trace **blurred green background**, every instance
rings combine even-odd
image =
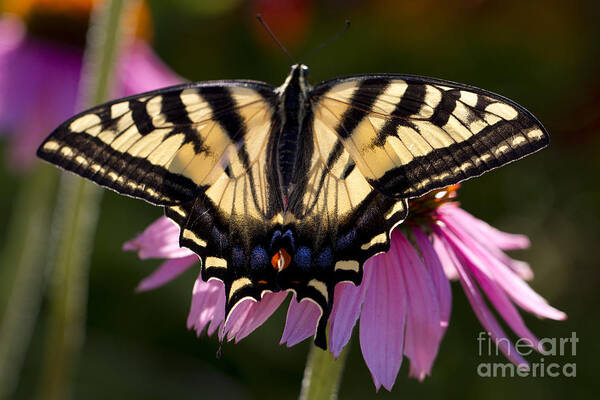
[[[317,1],[295,0],[276,6],[276,1],[149,0],[153,21],[153,48],[172,69],[190,81],[238,78],[256,79],[279,85],[286,76],[291,61],[272,44],[253,16],[259,10],[288,49],[299,59],[341,29],[347,17],[353,25],[340,39],[312,57],[309,64],[313,83],[342,75],[377,72],[411,73],[464,82],[502,94],[529,108],[545,125],[553,138],[549,149],[464,184],[459,195],[464,209],[506,231],[524,233],[532,239],[532,249],[513,254],[530,263],[536,275],[531,286],[570,317],[564,322],[539,320],[523,313],[527,325],[540,337],[558,338],[578,334],[577,356],[546,357],[544,362],[577,363],[576,377],[480,378],[477,373],[477,364],[504,359],[477,355],[477,335],[482,330],[458,284],[454,284],[452,320],[430,377],[422,383],[408,377],[408,362],[404,363],[392,393],[376,393],[356,339],[353,343],[339,395],[340,399],[389,398],[531,399],[598,398],[596,357],[600,355],[598,337],[600,208],[598,177],[600,173],[600,3],[596,0],[558,1],[477,0],[437,1]],[[216,338],[199,337],[185,327],[196,269],[190,270],[163,288],[139,295],[133,292],[138,282],[160,264],[158,260],[139,261],[134,253],[123,253],[120,246],[161,214],[161,209],[107,191],[104,195],[91,266],[86,340],[74,379],[73,399],[294,399],[299,392],[309,340],[289,349],[278,345],[285,319],[284,306],[263,326],[237,345],[224,343],[220,359],[215,356],[220,345]],[[18,400],[32,397],[39,379],[47,305],[43,305],[16,394]],[[0,241],[6,240],[6,223],[16,200],[12,195],[22,184],[20,175],[0,166]],[[9,277],[0,283],[4,303]],[[6,145],[3,141],[1,165],[6,165]],[[540,362],[539,354],[529,358],[530,362]]]

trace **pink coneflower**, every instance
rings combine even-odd
[[[482,292],[515,334],[530,341],[539,350],[539,341],[526,327],[515,305],[540,317],[562,320],[566,315],[551,306],[524,282],[533,276],[527,264],[508,257],[503,251],[529,247],[528,237],[501,232],[463,210],[453,201],[458,185],[426,195],[411,202],[410,218],[392,233],[390,251],[373,257],[365,263],[362,284],[357,287],[349,283],[339,283],[335,290],[333,310],[329,320],[329,350],[337,357],[348,342],[358,319],[361,351],[378,390],[381,386],[391,391],[405,355],[410,361],[410,375],[421,380],[430,373],[441,340],[449,323],[451,304],[450,280],[459,280],[479,320],[507,357],[514,363],[524,367],[528,364],[515,350],[483,297]],[[195,281],[187,326],[200,334],[206,329],[208,336],[217,332],[219,339],[238,342],[264,323],[287,297],[287,292],[268,293],[258,303],[250,299],[235,309],[225,323],[225,293],[223,284],[217,280],[203,281],[200,275]],[[192,252],[178,246],[179,228],[165,217],[161,217],[136,238],[125,243],[124,250],[136,250],[141,258],[168,258],[156,271],[140,283],[138,290],[154,289],[168,282],[196,263],[199,259]],[[280,343],[292,346],[314,335],[319,315],[319,309],[310,301],[297,302],[294,297],[290,300],[284,332]]]
[[[49,1],[38,0],[22,2],[12,1],[5,5],[5,10],[12,13],[0,13],[0,132],[10,134],[10,165],[16,169],[27,168],[35,159],[35,151],[48,132],[61,122],[76,112],[76,102],[82,65],[83,48],[89,15],[94,2],[81,0],[65,0]],[[143,36],[138,36],[124,49],[116,68],[116,81],[112,97],[121,97],[179,83],[180,79],[161,62],[146,42]],[[135,17],[139,32],[146,32],[147,28],[139,27],[148,23],[147,10],[142,7]]]

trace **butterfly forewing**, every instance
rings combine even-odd
[[[311,94],[315,119],[315,129],[318,125],[331,127],[371,186],[387,195],[400,198],[416,197],[434,189],[459,182],[515,160],[546,146],[549,138],[543,127],[531,113],[515,103],[501,96],[473,87],[435,79],[402,75],[364,75],[327,81],[316,87]]]
[[[257,159],[265,136],[256,130],[267,129],[272,111],[272,88],[265,84],[243,81],[227,82],[219,81],[173,87],[114,101],[79,114],[57,128],[39,148],[38,155],[42,158],[118,192],[161,205],[176,204],[189,201],[201,190],[207,189],[217,182],[226,168],[234,175],[244,173],[250,166],[251,161]],[[263,202],[257,207],[265,207]]]

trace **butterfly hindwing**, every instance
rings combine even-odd
[[[276,284],[276,271],[272,266],[269,246],[270,232],[274,229],[274,225],[262,219],[242,218],[228,219],[225,214],[219,211],[211,199],[201,194],[194,201],[184,205],[167,208],[166,215],[178,223],[181,227],[180,242],[182,246],[189,248],[199,255],[201,262],[201,272],[203,279],[207,280],[215,278],[221,280],[225,286],[227,316],[245,297],[260,300],[265,291],[275,291],[279,290]],[[238,201],[243,202],[241,197]]]
[[[315,122],[331,128],[371,185],[382,193],[399,198],[413,198],[434,189],[454,184],[510,162],[543,148],[548,144],[548,135],[539,121],[529,112],[514,102],[496,94],[473,87],[442,80],[405,75],[363,75],[336,79],[319,84],[311,93],[311,99],[314,104]]]

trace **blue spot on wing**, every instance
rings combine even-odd
[[[356,239],[356,232],[353,228],[350,232],[338,239],[337,246],[337,250],[341,250],[347,248],[353,244]]]
[[[333,262],[333,257],[331,248],[327,247],[324,251],[320,253],[318,257],[316,258],[315,263],[316,266],[324,268],[330,266]]]
[[[305,246],[301,246],[295,254],[294,257],[294,262],[300,267],[304,269],[308,269],[310,267],[311,263],[311,249]]]
[[[269,258],[267,252],[262,246],[258,246],[253,249],[250,264],[251,268],[256,269],[264,266],[269,264]]]
[[[273,233],[273,234],[270,245],[270,249],[273,251],[274,250],[273,247],[276,240],[278,238],[281,236],[281,231],[278,230]]]
[[[295,244],[293,234],[291,230],[287,230],[283,235],[282,237],[285,238],[289,238],[290,244],[293,252],[295,249]]]
[[[218,244],[221,249],[228,247],[229,243],[227,236],[214,226],[211,231],[211,234],[214,241]]]
[[[246,260],[245,256],[244,251],[242,248],[238,247],[234,247],[232,250],[232,260],[234,264],[234,265],[239,266],[244,265],[246,264]]]

